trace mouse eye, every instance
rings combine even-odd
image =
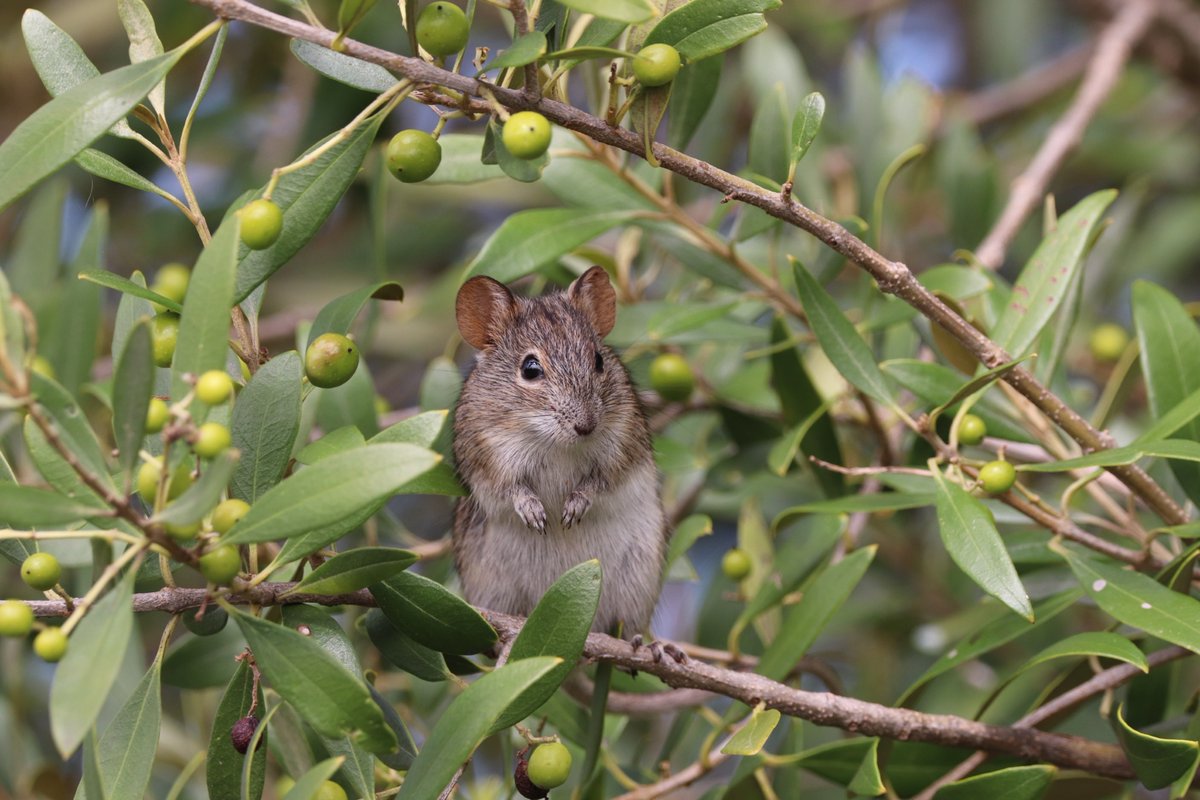
[[[527,355],[522,363],[521,370],[521,374],[524,379],[528,381],[533,381],[542,377],[544,373],[542,366],[536,357],[532,355]]]
[[[602,373],[604,369],[604,363],[601,355],[598,350],[595,355],[595,371],[598,373]]]

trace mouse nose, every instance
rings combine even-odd
[[[593,432],[596,426],[595,420],[587,419],[575,423],[573,427],[576,433],[581,436],[586,436]]]

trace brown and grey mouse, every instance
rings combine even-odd
[[[594,265],[564,291],[535,298],[516,297],[504,285],[488,277],[473,277],[460,288],[456,303],[457,326],[465,340],[480,351],[456,408],[454,450],[458,471],[471,493],[456,508],[453,539],[457,567],[467,600],[482,607],[527,616],[550,585],[568,569],[596,557],[603,568],[602,594],[592,630],[611,631],[620,622],[627,637],[647,630],[660,589],[668,534],[648,425],[625,366],[602,340],[615,325],[616,296],[604,269]]]

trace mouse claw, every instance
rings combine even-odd
[[[642,646],[646,646],[650,650],[651,656],[655,663],[661,663],[664,653],[672,658],[676,663],[683,664],[689,660],[687,654],[681,649],[671,642],[664,642],[652,641],[648,645],[644,643],[641,634],[634,636],[630,643],[635,654]]]
[[[576,523],[582,520],[587,511],[590,507],[591,501],[587,494],[577,491],[571,493],[564,504],[562,514],[562,524],[565,529],[569,529]]]
[[[518,498],[514,505],[516,512],[526,526],[541,534],[545,534],[546,520],[546,515],[544,507],[541,502],[536,496],[529,495]]]

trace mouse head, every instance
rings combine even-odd
[[[479,381],[486,381],[488,394],[515,414],[529,414],[533,425],[555,439],[576,440],[589,436],[598,426],[603,427],[602,413],[622,393],[630,393],[627,375],[614,354],[601,341],[615,326],[616,296],[605,270],[594,265],[564,291],[535,298],[518,298],[504,285],[486,276],[473,277],[462,286],[456,300],[456,321],[464,340],[481,351],[476,370]]]

